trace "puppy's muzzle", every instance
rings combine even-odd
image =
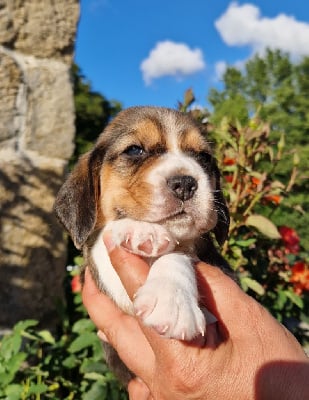
[[[183,201],[185,201],[191,199],[196,191],[198,187],[198,183],[197,183],[196,179],[191,176],[185,175],[176,175],[178,176],[173,176],[167,179],[167,185],[168,187],[172,192],[175,197]]]

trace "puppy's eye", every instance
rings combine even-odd
[[[132,145],[130,146],[124,150],[123,154],[125,154],[131,157],[137,157],[141,156],[145,154],[145,150],[140,146],[136,145]]]

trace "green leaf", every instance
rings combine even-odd
[[[278,297],[276,302],[277,304],[278,309],[281,310],[282,310],[287,300],[287,297],[285,291],[281,290],[279,290],[278,293]]]
[[[256,241],[256,239],[254,238],[249,238],[251,239],[242,240],[238,240],[234,243],[238,246],[243,247],[248,247],[255,243]]]
[[[85,348],[90,347],[99,340],[97,335],[93,332],[86,332],[75,339],[70,345],[68,349],[69,353],[75,353]]]
[[[93,380],[99,382],[97,381],[105,382],[105,378],[102,374],[95,372],[88,372],[90,373],[85,373],[84,378],[85,376],[85,379]]]
[[[4,388],[10,383],[14,380],[16,374],[20,368],[23,362],[26,358],[26,353],[21,352],[21,353],[16,354],[6,361],[3,363],[2,361],[2,369],[0,375],[0,387]]]
[[[256,293],[262,296],[263,295],[265,294],[265,290],[261,284],[255,280],[247,276],[243,277],[241,277],[240,280],[241,285],[243,288],[245,290],[249,288],[255,292]]]
[[[284,291],[285,295],[296,305],[301,309],[303,309],[304,305],[302,298],[300,297],[295,293],[287,290],[288,291]]]
[[[280,234],[276,226],[267,218],[261,215],[254,214],[249,216],[246,220],[245,225],[247,226],[251,226],[255,228],[261,233],[265,236],[271,239],[277,239],[281,238]]]
[[[31,384],[29,390],[28,394],[39,394],[46,393],[48,390],[48,386],[43,383],[39,383],[37,384]]]
[[[101,382],[95,382],[91,387],[91,389],[82,396],[82,400],[100,400],[105,399],[107,398],[108,390],[105,384]]]
[[[75,265],[80,266],[82,266],[84,263],[84,258],[81,256],[76,256],[75,258],[74,256],[74,261]]]
[[[17,323],[14,327],[14,332],[19,333],[21,333],[30,327],[36,326],[38,323],[38,321],[36,320],[25,320]]]
[[[82,333],[86,331],[88,331],[92,332],[95,330],[95,326],[92,321],[88,318],[84,318],[77,321],[73,326],[72,331],[76,333]]]
[[[79,363],[79,362],[78,358],[74,355],[71,355],[69,356],[63,360],[62,365],[66,368],[71,369],[76,367]]]
[[[23,386],[18,384],[10,384],[12,385],[8,385],[5,389],[6,400],[20,400],[23,390]]]
[[[51,344],[55,344],[55,339],[52,335],[48,330],[41,330],[43,331],[39,331],[38,334],[45,342]]]
[[[12,335],[4,337],[2,341],[0,349],[0,353],[4,360],[9,360],[13,356],[19,352],[21,347],[22,341],[22,337],[18,334],[12,334]]]
[[[6,365],[7,370],[14,374],[18,371],[21,366],[23,362],[26,358],[27,357],[26,353],[22,352],[18,352],[20,353],[16,354],[10,358]]]
[[[102,360],[98,361],[88,360],[90,359],[85,359],[82,364],[80,368],[80,372],[83,373],[87,373],[94,372],[98,373],[102,375],[106,373],[109,370],[106,364]]]

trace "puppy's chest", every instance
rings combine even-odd
[[[113,299],[122,310],[130,314],[133,314],[133,305],[126,291],[123,286],[119,277],[112,265],[106,248],[103,239],[103,229],[97,236],[96,240],[89,251],[89,249],[85,250],[88,254],[87,258],[89,262],[89,267],[99,289]]]
[[[205,334],[205,317],[198,304],[198,294],[194,268],[191,256],[173,251],[178,244],[167,229],[161,225],[147,222],[131,220],[127,218],[108,223],[104,229],[108,231],[115,246],[120,246],[135,254],[153,261],[145,283],[138,289],[132,303],[129,298],[117,274],[111,264],[103,240],[104,231],[100,232],[91,250],[91,267],[99,288],[113,298],[117,305],[126,312],[140,317],[146,325],[151,326],[160,334],[169,337],[185,340],[190,340],[199,334]],[[128,267],[134,268],[134,265]]]

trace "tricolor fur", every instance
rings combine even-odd
[[[59,218],[69,232],[77,248],[83,248],[85,262],[90,268],[99,288],[111,296],[122,309],[129,313],[136,313],[143,319],[144,323],[153,327],[163,336],[189,340],[205,332],[205,317],[198,304],[198,294],[193,260],[199,258],[223,268],[227,265],[216,250],[211,238],[213,233],[220,245],[227,237],[229,225],[229,215],[220,189],[220,175],[210,147],[199,125],[190,116],[171,109],[152,107],[136,107],[120,112],[101,134],[93,149],[82,157],[60,191],[56,201],[55,209]],[[145,284],[138,291],[132,304],[110,262],[102,240],[103,229],[110,229],[116,244],[146,258],[152,266]]]

